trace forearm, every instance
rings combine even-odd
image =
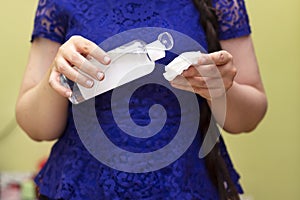
[[[265,93],[252,86],[240,84],[236,82],[234,82],[231,88],[227,91],[226,96],[226,101],[224,104],[224,99],[221,98],[214,100],[213,105],[217,107],[226,106],[225,113],[225,122],[224,119],[224,113],[220,112],[222,109],[213,109],[214,115],[217,121],[223,125],[223,129],[231,133],[249,132],[256,128],[256,127],[263,117],[267,109],[267,102],[266,98]],[[213,104],[209,101],[210,106]]]
[[[16,109],[16,116],[18,123],[21,127],[32,139],[37,140],[50,140],[57,139],[62,133],[64,129],[66,124],[68,103],[67,99],[61,96],[51,88],[48,82],[49,72],[48,72],[45,77],[40,83],[33,87],[29,89],[20,96],[17,102]]]
[[[30,137],[36,140],[50,140],[57,139],[62,133],[66,126],[68,103],[67,97],[71,95],[71,90],[62,86],[59,79],[61,74],[73,81],[87,87],[91,87],[90,82],[92,82],[91,78],[83,75],[73,68],[74,65],[91,76],[100,80],[103,80],[103,72],[97,67],[93,65],[86,65],[87,59],[82,55],[90,55],[98,61],[105,65],[109,64],[110,59],[104,51],[96,44],[80,36],[72,36],[68,41],[62,44],[43,38],[37,38],[33,41],[28,62],[16,107],[16,116],[19,124]]]

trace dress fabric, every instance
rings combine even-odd
[[[53,146],[48,161],[36,177],[35,181],[39,188],[40,193],[52,199],[93,200],[98,199],[161,200],[182,200],[186,199],[205,200],[218,200],[217,190],[210,180],[203,160],[198,157],[202,139],[200,130],[189,147],[182,156],[167,166],[155,171],[143,173],[130,173],[114,169],[98,161],[86,148],[80,139],[73,117],[73,107],[70,103],[68,122],[63,134]],[[62,44],[74,35],[80,35],[98,44],[118,33],[135,28],[146,27],[160,27],[175,30],[190,37],[207,49],[206,37],[199,22],[199,14],[191,0],[120,0],[39,0],[32,36],[32,41],[39,36]],[[95,107],[97,118],[107,137],[116,145],[128,151],[139,153],[151,152],[161,148],[169,143],[174,137],[178,128],[182,112],[175,97],[169,89],[158,84],[146,84],[135,91],[129,99],[119,99],[129,102],[129,108],[120,107],[116,106],[117,112],[128,112],[135,123],[141,126],[151,123],[149,116],[149,110],[152,105],[157,104],[162,105],[166,111],[168,117],[164,126],[158,134],[146,139],[133,137],[124,133],[118,126],[114,120],[111,106],[112,91],[107,92],[95,98]],[[249,35],[251,31],[245,6],[243,0],[214,0],[213,5],[217,10],[219,26],[219,39],[224,40]],[[242,189],[239,183],[239,176],[233,166],[225,147],[224,141],[220,138],[221,153],[229,169],[230,174],[240,193],[242,193]],[[204,100],[197,97],[199,102]]]

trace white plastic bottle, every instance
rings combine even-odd
[[[73,104],[77,104],[122,85],[129,82],[151,73],[154,69],[155,65],[155,61],[165,57],[165,51],[170,50],[173,46],[173,39],[171,35],[167,32],[163,32],[158,36],[157,40],[147,45],[143,40],[135,40],[110,51],[107,52],[111,59],[111,63],[107,66],[104,65],[92,58],[89,61],[93,64],[101,69],[105,73],[105,77],[101,82],[91,77],[89,78],[93,79],[94,83],[93,88],[87,88],[75,82],[72,89],[68,83],[68,82],[65,76],[61,75],[61,82],[65,87],[71,88],[72,93],[71,97],[68,98]],[[87,76],[89,76],[83,72],[79,70],[79,72]]]

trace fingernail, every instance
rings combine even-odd
[[[220,53],[220,59],[222,62],[224,58],[224,54],[222,53]]]
[[[102,72],[98,72],[97,75],[98,80],[100,80],[100,81],[104,78],[104,74]]]
[[[103,60],[105,64],[107,64],[111,61],[110,57],[106,55],[107,56],[104,56]]]
[[[87,86],[92,87],[93,85],[93,81],[89,80],[86,81]]]
[[[66,94],[66,95],[68,98],[71,97],[72,93],[71,91],[67,91]]]

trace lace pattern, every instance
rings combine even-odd
[[[149,200],[166,199],[206,199],[218,199],[216,188],[212,184],[208,176],[203,160],[197,157],[200,148],[201,134],[199,133],[191,146],[182,157],[170,165],[158,171],[140,174],[125,173],[107,167],[94,158],[85,148],[79,139],[72,116],[72,110],[70,105],[68,123],[63,135],[53,147],[48,162],[36,178],[41,193],[53,199],[134,199],[145,199]],[[191,0],[179,0],[175,1],[167,0],[128,0],[122,1],[112,0],[108,1],[90,0],[40,0],[37,9],[34,28],[32,36],[32,40],[37,37],[43,37],[60,43],[64,42],[73,35],[79,34],[98,43],[111,36],[125,30],[141,27],[160,27],[173,29],[189,36],[198,42],[205,48],[206,44],[205,35],[198,21],[199,14]],[[250,28],[246,11],[243,0],[214,0],[214,5],[218,10],[220,29],[220,39],[228,39],[250,34]],[[223,141],[221,140],[221,152],[229,168],[232,178],[241,192],[243,192],[238,182],[239,176],[234,169],[227,152]],[[111,101],[109,92],[96,98],[96,103],[99,107],[99,118],[106,113],[110,106],[106,103]],[[135,109],[143,113],[148,105],[152,104],[151,96],[153,88],[140,91],[140,96],[145,97],[150,94],[149,101],[144,101],[146,104],[138,104],[138,100],[133,97],[132,102],[136,105]],[[140,152],[148,151],[143,149],[144,143],[129,139],[125,140],[132,144],[135,148],[128,149]],[[163,138],[162,142],[151,141],[149,146],[151,150],[159,148],[170,140],[170,138]],[[162,96],[163,104],[175,107],[174,102]],[[107,129],[114,130],[112,134],[118,134],[112,123],[107,122]],[[175,118],[169,121],[170,125],[176,124]],[[167,134],[172,128],[164,130]],[[133,113],[136,118],[140,116]],[[115,139],[115,143],[121,142]]]
[[[40,0],[38,6],[36,13],[34,30],[32,36],[32,40],[37,36],[47,38],[62,43],[75,33],[67,30],[69,26],[83,29],[92,34],[94,27],[88,26],[90,20],[94,21],[94,26],[105,27],[102,31],[101,37],[108,37],[113,33],[120,32],[132,28],[144,26],[156,26],[178,30],[185,33],[184,27],[176,27],[177,21],[188,23],[190,29],[199,29],[199,26],[196,15],[198,14],[190,0],[171,1],[167,0],[143,2],[139,1],[132,1],[128,2],[124,1],[104,1],[96,2],[93,0],[86,1],[78,0],[67,1],[47,0]],[[249,19],[245,8],[245,4],[243,0],[213,0],[213,5],[216,9],[219,23],[219,37],[223,40],[246,35],[250,33]],[[202,40],[205,36],[199,32],[198,38]],[[95,39],[100,44],[101,39]],[[108,9],[102,9],[106,7]]]
[[[214,5],[216,9],[219,23],[219,29],[220,34],[219,38],[223,40],[238,37],[245,35],[245,33],[250,33],[249,19],[245,8],[245,4],[244,1],[238,0],[227,0],[217,1],[215,0]]]
[[[65,16],[65,15],[60,14],[60,7],[55,4],[55,2],[44,0],[40,0],[38,6],[35,19],[34,28],[32,35],[32,42],[35,37],[42,37],[61,43],[65,42],[64,38],[66,33],[67,25],[67,20]]]

